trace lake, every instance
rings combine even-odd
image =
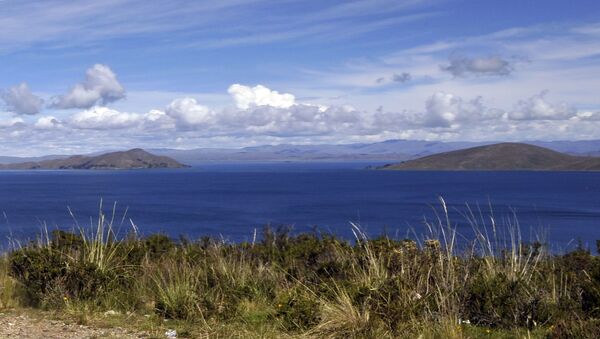
[[[76,224],[87,225],[98,216],[99,201],[102,197],[105,212],[111,214],[113,203],[117,202],[115,224],[127,229],[130,218],[144,234],[162,232],[174,237],[185,235],[191,238],[207,235],[217,236],[229,241],[251,240],[255,229],[261,230],[264,225],[292,225],[295,232],[310,231],[314,227],[352,239],[350,222],[358,223],[370,236],[385,234],[396,237],[421,237],[426,231],[424,220],[435,221],[435,211],[442,212],[438,196],[443,196],[448,206],[451,222],[463,239],[473,239],[472,227],[464,215],[470,206],[482,224],[488,224],[492,214],[499,225],[515,224],[515,215],[523,239],[529,241],[541,236],[556,250],[571,248],[579,241],[593,249],[600,236],[600,173],[588,172],[402,172],[365,170],[366,166],[379,164],[353,163],[281,163],[211,164],[180,170],[86,171],[0,171],[0,209],[4,214],[0,223],[1,238],[29,239],[39,234],[43,224],[50,230],[57,228],[72,229]],[[68,207],[74,212],[75,220],[69,214]]]

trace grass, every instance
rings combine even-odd
[[[427,225],[430,235],[418,241],[381,237],[370,240],[358,225],[351,224],[356,239],[350,242],[328,234],[314,233],[291,235],[289,228],[267,229],[249,243],[228,243],[210,238],[176,241],[159,234],[140,239],[135,232],[118,237],[113,227],[114,215],[108,219],[101,213],[93,228],[76,232],[54,231],[47,239],[15,248],[0,259],[0,309],[39,309],[83,323],[136,327],[160,337],[166,328],[177,328],[180,337],[251,337],[380,338],[390,337],[455,338],[545,338],[600,337],[600,259],[587,249],[579,248],[562,255],[550,254],[542,243],[524,243],[520,238],[518,224],[497,225],[495,220],[467,215],[476,235],[474,242],[460,246],[443,199],[439,218]],[[499,232],[507,232],[509,241],[500,241]]]

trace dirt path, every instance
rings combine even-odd
[[[95,328],[82,325],[73,324],[69,324],[62,321],[39,318],[21,314],[0,313],[0,338],[27,338],[36,339],[43,338],[62,339],[66,338],[70,339],[91,338],[148,338],[148,335],[143,333],[133,333],[122,328]]]

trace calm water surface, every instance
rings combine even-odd
[[[105,211],[111,210],[113,202],[117,202],[117,224],[121,223],[126,209],[124,229],[132,219],[143,233],[163,232],[175,237],[185,235],[193,238],[203,235],[216,235],[232,241],[250,240],[255,228],[261,229],[266,224],[291,224],[295,231],[307,231],[317,224],[321,229],[351,238],[350,222],[358,223],[371,235],[387,234],[400,237],[420,235],[426,230],[422,221],[435,219],[434,207],[441,211],[438,197],[442,195],[448,204],[452,222],[464,238],[472,238],[472,228],[465,219],[466,203],[488,225],[491,213],[499,224],[515,224],[513,214],[517,217],[523,238],[527,241],[543,234],[552,247],[566,249],[579,240],[595,248],[595,240],[600,238],[600,173],[554,172],[400,172],[364,170],[365,163],[280,163],[276,164],[211,164],[183,170],[98,171],[0,171],[0,211],[4,212],[0,225],[0,235],[4,240],[10,237],[24,239],[37,235],[44,223],[50,228],[72,228],[76,224],[66,208],[71,208],[79,225],[88,225],[91,217],[97,217],[100,198],[104,201]]]

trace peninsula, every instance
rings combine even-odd
[[[0,169],[21,170],[46,169],[80,169],[84,170],[95,169],[138,169],[161,168],[181,168],[190,167],[166,156],[157,156],[139,148],[135,148],[127,151],[112,152],[94,156],[77,155],[61,159],[54,159],[8,164],[0,164]]]

